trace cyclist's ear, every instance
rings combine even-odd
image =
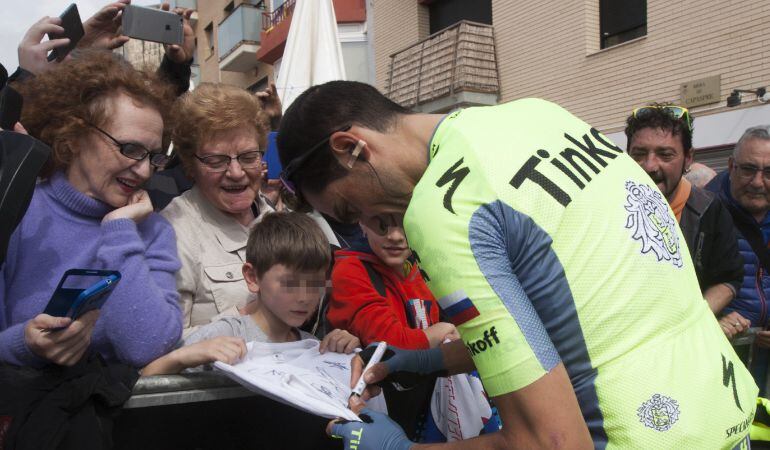
[[[362,158],[368,161],[368,152],[367,143],[359,138],[360,137],[352,132],[355,128],[354,127],[347,131],[338,131],[332,134],[329,141],[331,149],[339,163],[344,167],[351,169],[357,159]]]

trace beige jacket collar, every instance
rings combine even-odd
[[[197,205],[203,221],[210,224],[215,236],[224,250],[228,252],[238,252],[239,254],[245,249],[250,228],[267,213],[274,211],[264,200],[261,196],[258,196],[255,202],[259,212],[258,216],[248,227],[241,224],[212,205],[209,201],[195,185],[190,189],[190,200]]]

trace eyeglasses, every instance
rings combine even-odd
[[[740,177],[746,180],[751,180],[756,176],[757,172],[761,172],[762,176],[765,181],[770,181],[770,167],[761,168],[748,164],[737,164],[736,167],[737,172]]]
[[[346,125],[330,133],[319,142],[304,153],[290,161],[280,175],[279,178],[284,187],[292,194],[296,196],[298,192],[297,183],[292,180],[298,169],[304,165],[317,150],[327,144],[333,134],[339,132],[348,131],[353,125]]]
[[[129,142],[120,142],[105,131],[98,127],[92,124],[87,124],[109,138],[118,148],[120,153],[127,158],[138,161],[143,161],[149,154],[149,160],[151,165],[156,168],[163,168],[169,162],[170,158],[163,150],[151,151],[139,143]]]
[[[233,157],[222,154],[212,155],[201,157],[197,155],[192,155],[197,159],[212,172],[223,172],[227,170],[233,160],[236,160],[242,169],[252,169],[260,166],[261,162],[262,162],[263,152],[258,150],[241,153]]]
[[[679,120],[684,120],[691,132],[693,131],[693,124],[691,116],[688,109],[680,106],[670,105],[651,105],[653,106],[648,106],[637,108],[632,111],[632,116],[635,118],[642,119],[647,115],[653,112],[653,110],[662,110],[666,112],[676,119]]]

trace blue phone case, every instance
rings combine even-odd
[[[281,162],[278,155],[278,151],[276,142],[277,132],[273,131],[268,133],[268,145],[267,150],[265,153],[264,160],[268,166],[267,178],[271,180],[278,179],[282,170]]]
[[[85,290],[78,296],[72,306],[73,311],[72,316],[73,320],[92,310],[101,309],[108,297],[108,293],[112,290],[120,279],[119,275],[112,274],[103,279]]]
[[[78,269],[70,269],[65,272],[43,313],[56,317],[69,317],[74,320],[89,311],[101,308],[108,298],[110,293],[120,280],[121,275],[118,271]],[[99,279],[86,288],[74,287],[64,287],[67,279],[72,276],[95,277]]]

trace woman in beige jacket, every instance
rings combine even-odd
[[[259,194],[263,179],[262,158],[266,147],[269,118],[262,108],[259,98],[242,89],[225,85],[202,84],[195,90],[187,93],[177,101],[173,113],[175,120],[172,139],[186,172],[194,181],[194,187],[172,201],[161,213],[172,225],[177,235],[177,245],[182,268],[177,275],[177,282],[183,313],[185,333],[224,315],[236,315],[245,312],[245,306],[251,298],[242,274],[249,229],[263,215],[274,210]]]

